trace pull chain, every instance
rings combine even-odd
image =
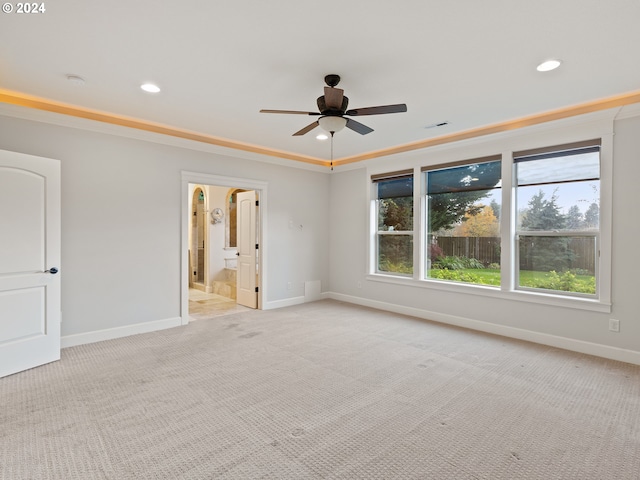
[[[330,132],[331,136],[331,159],[330,163],[331,171],[333,171],[333,141],[334,133],[336,133],[332,131]]]

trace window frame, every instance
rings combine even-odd
[[[600,287],[600,265],[599,256],[601,226],[600,221],[597,230],[526,230],[518,229],[516,220],[514,217],[515,232],[513,236],[513,246],[515,254],[515,258],[513,263],[514,289],[520,291],[529,291],[547,293],[570,297],[580,297],[598,300]],[[520,269],[520,237],[554,237],[561,238],[582,237],[593,238],[595,243],[594,275],[596,288],[594,294],[588,294],[577,292],[561,291],[523,286],[519,285]],[[514,169],[513,180],[513,186],[515,193],[513,202],[514,206],[518,205],[518,192],[519,185],[516,166],[521,163],[549,158],[563,158],[562,152],[571,155],[575,155],[582,149],[584,153],[598,151],[598,162],[599,174],[597,180],[601,183],[602,171],[602,158],[601,138],[592,140],[546,147],[519,152],[512,152],[512,165]],[[583,180],[548,182],[549,186],[564,183],[575,183]],[[601,188],[598,200],[599,208],[602,200]]]
[[[372,259],[373,271],[376,274],[403,277],[412,277],[415,273],[416,268],[415,259],[415,231],[416,219],[415,212],[416,208],[415,199],[415,176],[413,170],[402,170],[384,174],[371,176],[371,192],[373,203],[372,209],[374,232],[373,249],[374,255]],[[412,177],[413,213],[412,230],[380,230],[378,221],[379,215],[380,199],[378,193],[378,184],[387,180],[406,178]],[[397,272],[388,272],[379,269],[380,259],[379,243],[380,236],[405,236],[410,237],[413,243],[412,270],[413,274]]]
[[[414,171],[414,261],[413,276],[390,275],[386,272],[377,272],[375,268],[376,254],[374,246],[374,230],[377,226],[374,208],[370,208],[369,229],[369,239],[366,251],[368,268],[364,273],[367,281],[469,295],[476,295],[529,303],[607,313],[611,312],[612,205],[613,193],[612,181],[613,165],[613,120],[605,117],[602,121],[574,122],[559,129],[552,129],[547,125],[530,133],[514,132],[506,133],[505,137],[489,140],[481,139],[465,144],[451,144],[423,152],[419,158],[407,159],[400,167],[411,167]],[[596,297],[583,297],[550,290],[534,289],[529,290],[517,289],[515,273],[516,250],[515,237],[516,202],[514,154],[525,149],[532,149],[547,145],[560,145],[588,141],[595,138],[600,138],[600,224],[596,262],[598,279]],[[442,281],[425,277],[426,209],[424,192],[426,188],[422,173],[423,168],[436,169],[455,163],[461,158],[485,158],[499,153],[502,161],[502,197],[500,223],[501,239],[501,288],[484,285]],[[367,168],[366,182],[370,207],[375,198],[371,180],[372,175],[385,175],[389,170],[378,167]]]
[[[424,270],[420,278],[426,280],[457,284],[482,286],[494,289],[501,288],[498,286],[467,282],[461,282],[449,280],[443,280],[427,276],[428,268],[429,256],[426,249],[428,246],[428,240],[430,233],[428,230],[429,222],[428,180],[427,177],[429,172],[433,172],[474,165],[491,163],[496,162],[500,163],[500,184],[502,181],[503,168],[502,170],[503,157],[499,154],[479,157],[437,165],[430,166],[421,168],[422,195],[424,208],[423,221],[420,228],[424,231],[425,239],[425,243],[422,251],[421,251]],[[502,244],[502,222],[498,224],[499,230],[500,244]],[[500,187],[491,187],[491,189],[476,189],[479,190],[502,190],[502,183]],[[502,211],[502,195],[500,195],[500,206]]]

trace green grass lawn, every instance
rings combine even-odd
[[[595,294],[595,276],[589,275],[557,274],[553,272],[527,271],[520,271],[520,286],[580,293]],[[470,269],[448,270],[431,269],[429,272],[429,277],[433,278],[485,285],[500,286],[500,270],[496,269]]]

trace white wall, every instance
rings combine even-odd
[[[128,326],[180,318],[181,202],[181,171],[191,171],[268,182],[269,193],[267,237],[270,269],[265,273],[269,289],[264,304],[299,300],[304,294],[304,281],[321,280],[323,285],[328,285],[328,212],[329,176],[324,173],[173,146],[26,119],[0,115],[0,149],[59,159],[62,165],[62,262],[60,269],[62,284],[62,335],[67,337],[111,329],[126,334]],[[289,221],[292,217],[305,225],[303,231],[289,229]]]
[[[509,134],[450,146],[446,148],[421,151],[391,159],[376,160],[368,165],[369,171],[363,164],[352,170],[341,171],[332,175],[330,216],[332,225],[330,245],[331,271],[330,278],[332,297],[348,301],[413,314],[427,318],[632,362],[640,364],[640,315],[638,311],[638,287],[640,271],[638,206],[636,202],[640,172],[640,116],[615,122],[613,177],[612,307],[610,313],[606,313],[524,302],[510,299],[374,281],[367,273],[367,253],[369,207],[367,200],[368,179],[371,168],[392,171],[416,165],[478,157],[492,153],[500,153],[507,147]],[[526,140],[527,130],[519,131],[520,141],[528,141],[532,146],[559,145],[552,124],[532,130],[531,139]],[[608,330],[608,318],[621,320],[621,333],[613,333]]]
[[[227,195],[234,188],[210,186],[208,189],[209,201],[209,212],[207,217],[209,234],[209,277],[211,281],[218,280],[225,281],[225,258],[232,258],[236,257],[237,249],[225,247],[226,243],[226,235],[227,223],[229,219],[227,204]],[[215,224],[211,223],[211,217],[210,212],[217,208],[221,208],[225,214],[220,223]]]
[[[615,121],[613,184],[612,297],[611,314],[373,281],[367,275],[368,168],[394,170],[411,165],[480,156],[498,151],[505,145],[500,135],[478,141],[451,146],[446,150],[437,148],[368,162],[330,172],[297,168],[204,151],[198,145],[174,146],[134,138],[98,132],[73,126],[58,126],[0,112],[0,149],[59,159],[62,163],[62,338],[115,329],[157,322],[180,317],[181,201],[181,171],[189,171],[268,182],[268,232],[267,307],[303,301],[305,281],[321,280],[323,290],[335,298],[409,313],[438,320],[640,363],[640,317],[638,313],[637,277],[640,267],[637,243],[640,233],[635,200],[640,169],[640,116]],[[554,143],[552,124],[532,135],[529,148]],[[608,332],[608,318],[621,319],[621,333]]]

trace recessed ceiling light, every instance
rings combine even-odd
[[[151,83],[145,83],[140,86],[140,88],[146,92],[151,93],[158,93],[160,92],[160,88],[156,85]]]
[[[320,134],[316,136],[316,139],[321,140],[327,140],[329,138],[328,135],[324,134]]]
[[[562,61],[558,60],[547,60],[537,66],[537,71],[544,72],[553,70],[559,67]]]

